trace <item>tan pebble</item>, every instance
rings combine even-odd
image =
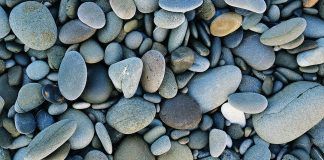
[[[225,13],[215,18],[212,22],[210,26],[210,31],[213,36],[222,37],[227,35],[235,31],[241,26],[242,20],[242,16],[236,13],[232,12],[227,12],[229,13]]]
[[[316,5],[316,3],[320,0],[303,0],[303,6],[307,8],[314,7],[312,6]]]

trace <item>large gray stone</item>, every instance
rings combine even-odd
[[[38,83],[30,83],[25,85],[19,90],[19,91],[15,106],[15,111],[19,113],[24,113],[29,111],[41,105],[45,100],[42,94],[42,85]]]
[[[324,110],[323,106],[324,100],[323,98],[324,94],[324,87],[317,83],[312,82],[300,81],[289,85],[269,99],[268,100],[268,105],[267,109],[263,112],[259,114],[253,116],[253,125],[258,135],[263,139],[270,143],[276,144],[280,144],[289,142],[295,139],[305,133],[323,119],[324,115]]]
[[[10,28],[9,23],[9,19],[7,14],[4,9],[0,6],[0,39],[1,39],[8,35],[11,29]]]

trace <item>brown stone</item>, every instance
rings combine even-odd
[[[312,6],[316,5],[316,3],[320,0],[303,0],[303,6],[307,8],[314,7]]]
[[[215,18],[212,22],[210,26],[210,31],[213,36],[222,37],[227,35],[235,31],[241,26],[242,20],[242,16],[236,13],[232,12],[227,12],[229,13],[225,13]]]

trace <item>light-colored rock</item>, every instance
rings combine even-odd
[[[225,149],[226,148],[227,138],[227,133],[222,130],[216,129],[212,129],[209,134],[209,148],[211,156],[215,157],[219,157]]]
[[[226,119],[232,123],[235,123],[241,125],[243,127],[245,126],[246,122],[245,116],[243,111],[239,110],[235,108],[231,105],[228,103],[224,103],[221,108],[221,111],[223,115]]]
[[[242,93],[235,93],[229,96],[228,99],[229,104],[233,107],[245,113],[254,114],[259,113],[265,110],[268,104],[267,98],[260,94],[251,92],[246,92]]]
[[[102,123],[98,122],[95,126],[96,133],[103,147],[108,154],[112,154],[113,149],[112,144],[110,137],[106,128]]]
[[[81,21],[87,25],[93,28],[98,29],[102,28],[106,24],[105,15],[102,9],[96,3],[92,2],[85,2],[80,5],[77,12],[78,17],[80,20]]]
[[[130,19],[135,15],[136,11],[136,6],[134,2],[134,0],[122,0],[124,1],[116,0],[109,0],[110,4],[110,5],[112,9],[116,14],[116,15],[122,19]]]

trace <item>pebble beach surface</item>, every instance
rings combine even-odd
[[[0,0],[0,160],[324,160],[324,0],[36,0],[32,1],[20,0]]]

